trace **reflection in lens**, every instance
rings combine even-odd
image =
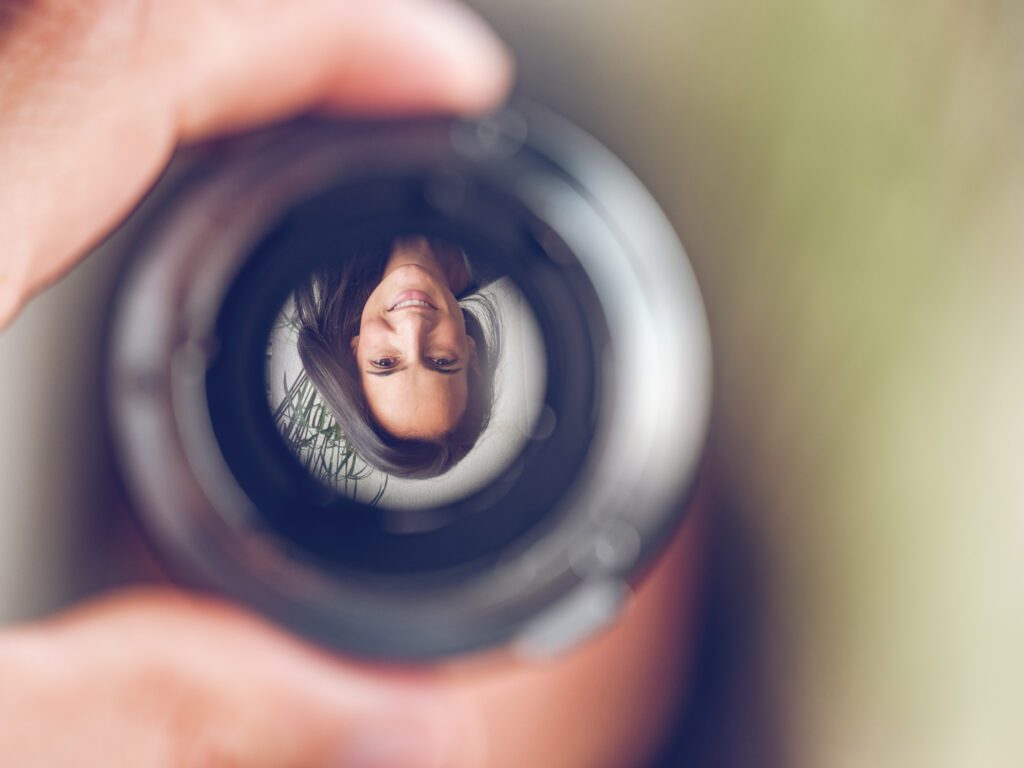
[[[542,406],[544,378],[543,348],[537,324],[527,302],[511,280],[488,262],[471,262],[461,247],[447,240],[419,235],[368,239],[352,246],[331,265],[321,268],[298,285],[278,315],[269,343],[267,364],[268,394],[276,425],[293,452],[316,479],[359,501],[394,509],[423,508],[448,503],[489,482],[510,464],[531,435]]]

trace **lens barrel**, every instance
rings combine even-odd
[[[115,295],[109,359],[110,414],[119,462],[139,517],[176,575],[189,583],[225,594],[330,647],[365,656],[417,661],[505,643],[531,655],[562,651],[615,618],[637,579],[681,520],[700,469],[710,408],[711,368],[708,329],[699,290],[680,241],[655,201],[630,171],[597,141],[558,116],[531,103],[516,103],[486,118],[343,122],[309,119],[209,145],[144,207],[126,273]],[[282,438],[267,400],[266,353],[276,317],[300,281],[360,240],[415,234],[454,240],[513,280],[540,326],[546,375],[539,417],[524,448],[494,479],[458,500],[429,509],[382,511],[317,482]]]

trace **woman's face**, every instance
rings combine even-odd
[[[450,267],[440,264],[423,237],[398,241],[390,256],[383,277],[366,302],[361,317],[359,334],[352,339],[352,349],[359,367],[363,391],[372,416],[380,427],[396,438],[434,440],[453,431],[466,411],[468,394],[468,370],[475,362],[475,343],[467,336],[464,317],[450,286]]]

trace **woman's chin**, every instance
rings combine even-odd
[[[416,263],[404,263],[389,269],[385,274],[380,286],[397,284],[403,289],[415,289],[421,286],[433,286],[440,287],[446,283],[445,275],[435,267],[429,267],[425,265]]]

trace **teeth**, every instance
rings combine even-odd
[[[432,305],[425,301],[416,299],[408,299],[398,303],[391,308],[392,311],[406,307],[413,306],[420,306],[429,308],[433,308]]]

